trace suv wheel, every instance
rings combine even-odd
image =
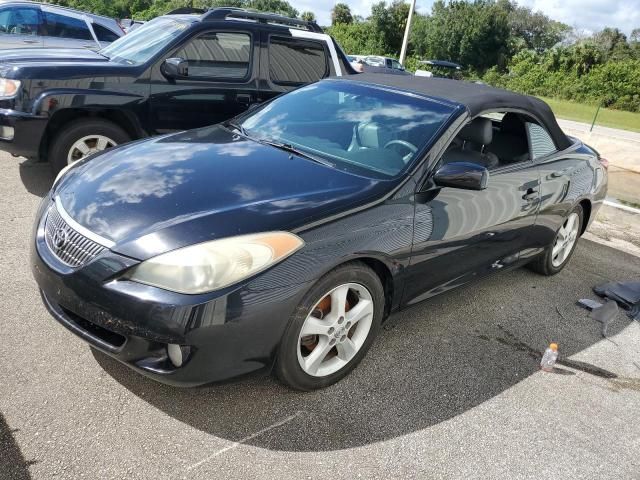
[[[121,128],[109,121],[100,119],[90,119],[82,118],[74,121],[63,127],[57,134],[51,144],[49,152],[49,161],[55,174],[69,164],[131,140],[130,136]]]

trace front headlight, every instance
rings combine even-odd
[[[172,251],[147,260],[138,265],[128,276],[129,280],[184,294],[197,294],[211,292],[234,284],[259,272],[281,261],[302,247],[305,243],[298,236],[285,232],[269,232],[227,238],[203,243]]]
[[[20,81],[8,79],[0,78],[0,98],[6,99],[15,97],[20,89],[21,83]]]

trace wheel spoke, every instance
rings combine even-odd
[[[345,317],[348,322],[351,322],[352,325],[356,323],[362,319],[368,316],[373,314],[373,302],[369,300],[364,299],[360,299],[356,305],[350,310],[346,313]]]
[[[98,139],[97,146],[97,150],[101,151],[106,149],[108,147],[108,143],[109,143],[108,139],[104,137],[99,137]]]
[[[552,250],[552,257],[555,259],[558,254],[562,249],[562,247],[563,243],[558,240],[557,240]]]
[[[76,147],[83,155],[87,155],[90,151],[90,147],[84,142],[81,142],[77,144]]]
[[[336,344],[336,347],[339,359],[345,362],[348,362],[354,357],[358,350],[358,348],[354,342],[350,338],[346,338],[345,340]]]
[[[331,292],[331,314],[336,317],[340,317],[345,315],[347,296],[349,289],[348,285],[342,285]]]
[[[327,322],[315,317],[311,316],[306,319],[301,332],[302,335],[328,335],[328,331],[330,327]]]
[[[312,375],[316,374],[322,362],[326,357],[330,350],[333,348],[330,344],[328,337],[320,337],[320,340],[318,344],[307,357],[304,357],[304,367],[307,372]]]

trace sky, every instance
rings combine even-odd
[[[635,28],[640,28],[640,0],[519,0],[519,4],[541,11],[548,16],[574,27],[591,32],[599,31],[606,26],[617,27],[628,35]],[[289,0],[292,5],[301,12],[308,10],[313,11],[321,25],[330,25],[330,11],[337,0]],[[352,13],[365,17],[369,15],[374,0],[339,0],[350,5]],[[417,0],[417,9],[422,13],[430,13],[433,0]]]

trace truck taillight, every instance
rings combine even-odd
[[[602,166],[606,169],[610,168],[609,167],[609,162],[606,158],[602,157],[600,157],[599,160]]]

